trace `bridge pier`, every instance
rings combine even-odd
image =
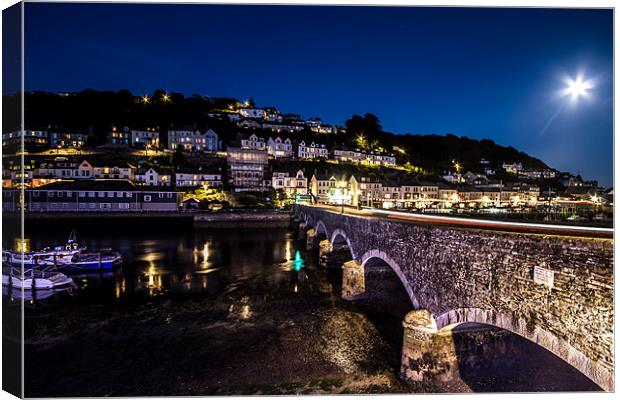
[[[433,317],[429,311],[422,309],[408,312],[403,322],[404,331],[400,378],[412,385],[423,388],[432,388],[435,384],[448,381],[459,376],[458,362],[452,332],[443,333],[439,332]]]
[[[312,228],[310,228],[306,233],[306,249],[307,251],[311,251],[313,249],[316,236],[317,236],[316,229]]]
[[[327,239],[326,239],[319,242],[319,265],[323,267],[327,267],[328,265],[329,256],[332,251],[332,247],[331,242]]]
[[[307,225],[305,222],[301,222],[299,225],[298,230],[299,228],[299,234],[298,238],[301,240],[305,240],[306,238],[306,231]]]
[[[364,267],[356,260],[351,260],[346,262],[342,266],[343,273],[342,280],[342,293],[341,295],[344,300],[352,301],[361,298],[365,292],[365,280]]]

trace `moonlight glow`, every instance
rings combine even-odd
[[[566,78],[565,81],[567,86],[563,93],[563,94],[571,97],[571,100],[575,101],[581,97],[587,97],[591,96],[589,90],[593,88],[593,84],[592,81],[585,81],[581,74],[574,79],[570,78]]]

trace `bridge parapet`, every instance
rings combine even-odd
[[[413,308],[429,310],[440,329],[446,325],[471,321],[498,326],[523,336],[539,344],[565,360],[606,390],[613,390],[613,240],[524,234],[428,225],[359,217],[327,211],[318,207],[298,206],[295,211],[314,227],[320,224],[333,245],[336,238],[346,241],[356,262],[363,267],[369,259],[380,258],[395,270],[410,296]]]

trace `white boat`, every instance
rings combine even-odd
[[[42,250],[23,253],[10,250],[4,250],[2,258],[3,262],[5,262],[16,265],[24,265],[24,267],[37,266],[58,266],[70,264],[76,260],[85,247],[81,247],[76,240],[75,231],[72,231],[68,240],[64,246],[58,246],[52,249],[48,247],[42,249]]]
[[[51,270],[44,270],[32,268],[24,269],[23,277],[19,268],[5,265],[4,265],[2,269],[2,285],[11,286],[14,288],[22,288],[25,290],[49,289],[74,284],[73,280],[62,273]]]

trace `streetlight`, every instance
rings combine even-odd
[[[145,95],[141,97],[141,101],[145,104],[147,104],[151,101],[150,100],[149,96]]]
[[[162,99],[164,103],[166,103],[170,101],[170,97],[169,95],[164,93],[162,96]]]
[[[453,165],[458,175],[462,169],[462,166],[458,161],[454,160],[452,160]]]

